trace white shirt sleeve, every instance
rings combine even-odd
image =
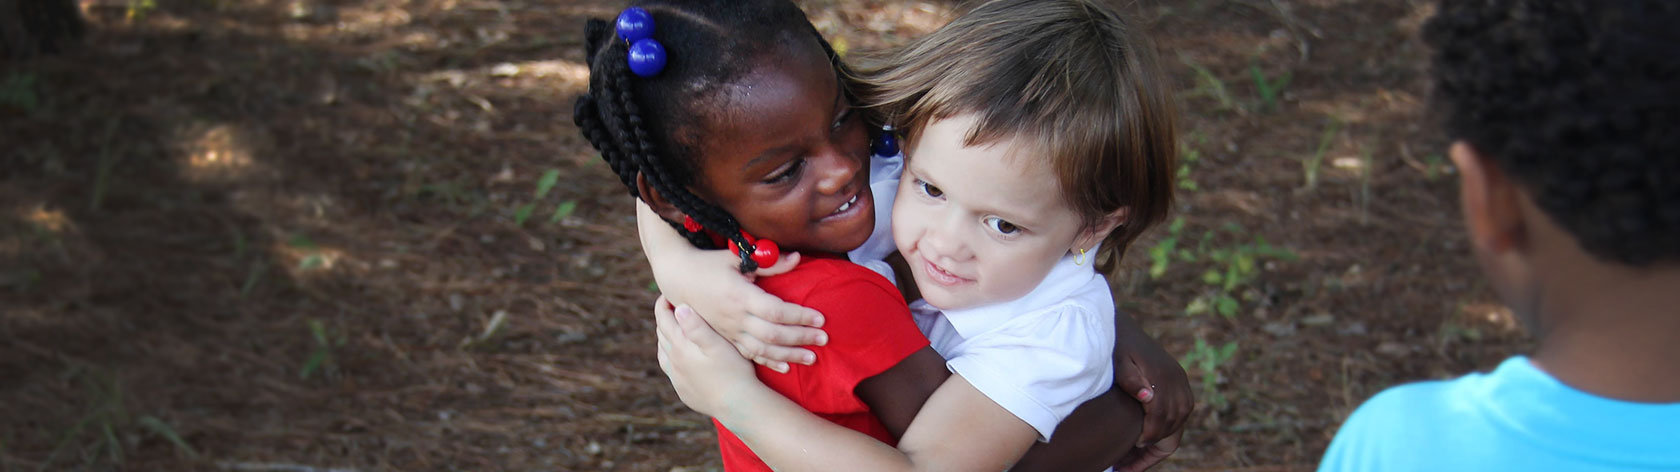
[[[875,204],[875,220],[872,232],[864,244],[847,253],[850,260],[880,274],[890,282],[897,284],[893,269],[883,259],[896,250],[892,233],[891,218],[892,210],[903,169],[903,154],[891,157],[873,156],[870,160],[870,186]]]
[[[997,329],[965,341],[963,353],[947,362],[948,368],[965,379],[992,400],[1037,430],[1040,441],[1048,441],[1056,426],[1082,403],[1107,391],[1113,380],[1112,357],[1114,342],[1112,313],[1098,314],[1076,304],[1070,304],[1033,316],[1012,320]]]

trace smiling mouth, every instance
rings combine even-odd
[[[853,195],[855,196],[845,202],[834,211],[830,215],[838,214],[842,213],[852,208],[853,206],[858,200],[861,193]]]
[[[953,286],[972,282],[973,280],[950,273],[931,261],[923,258],[924,271],[936,284],[948,286]]]

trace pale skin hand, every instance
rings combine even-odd
[[[814,352],[797,346],[826,344],[826,333],[820,330],[824,320],[822,314],[810,308],[788,303],[763,291],[752,282],[752,278],[737,271],[739,259],[725,250],[701,250],[693,246],[643,202],[637,199],[637,217],[639,234],[643,249],[663,296],[675,302],[690,305],[712,326],[732,344],[741,356],[779,372],[787,372],[789,361],[808,365],[815,361]],[[789,251],[775,266],[759,270],[754,276],[768,276],[787,272],[799,263],[799,255]]]
[[[655,305],[660,363],[685,405],[718,419],[772,467],[785,470],[1004,470],[1021,457],[1037,438],[1036,430],[993,402],[959,376],[954,375],[930,397],[902,437],[896,449],[863,434],[823,420],[760,383],[749,363],[737,356],[727,341],[685,307],[677,310],[662,299]]]

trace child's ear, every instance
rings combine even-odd
[[[1126,221],[1129,207],[1123,207],[1102,217],[1091,227],[1081,231],[1075,242],[1075,249],[1088,249],[1100,242]]]
[[[659,192],[648,183],[644,174],[638,172],[636,178],[637,191],[641,199],[657,214],[663,219],[674,222],[681,222],[685,215],[672,204]]]
[[[1458,169],[1461,183],[1461,203],[1470,240],[1476,246],[1492,255],[1502,254],[1514,249],[1521,249],[1526,242],[1525,224],[1520,201],[1521,191],[1505,173],[1471,145],[1463,140],[1452,143],[1449,153],[1451,159]]]

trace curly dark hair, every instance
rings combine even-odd
[[[1426,24],[1423,37],[1434,49],[1435,96],[1451,138],[1466,141],[1526,188],[1539,206],[1595,257],[1636,267],[1680,260],[1680,132],[1675,132],[1680,122],[1680,2],[1665,0],[1442,0],[1437,15]]]
[[[750,257],[755,243],[747,241],[736,219],[724,209],[690,192],[686,187],[694,183],[700,159],[696,147],[704,123],[716,118],[711,114],[726,104],[719,101],[718,91],[765,63],[807,38],[816,41],[850,95],[849,74],[828,42],[823,39],[798,6],[787,0],[636,0],[631,4],[645,9],[656,19],[655,37],[667,46],[669,62],[663,71],[653,77],[633,77],[626,62],[627,46],[616,34],[608,20],[592,19],[586,22],[586,60],[590,69],[590,88],[575,101],[573,117],[581,132],[608,163],[632,196],[640,198],[636,181],[638,174],[679,210],[710,231],[740,247],[740,271],[749,273],[759,267]],[[701,248],[715,248],[714,242],[704,233],[681,231],[692,243]]]

